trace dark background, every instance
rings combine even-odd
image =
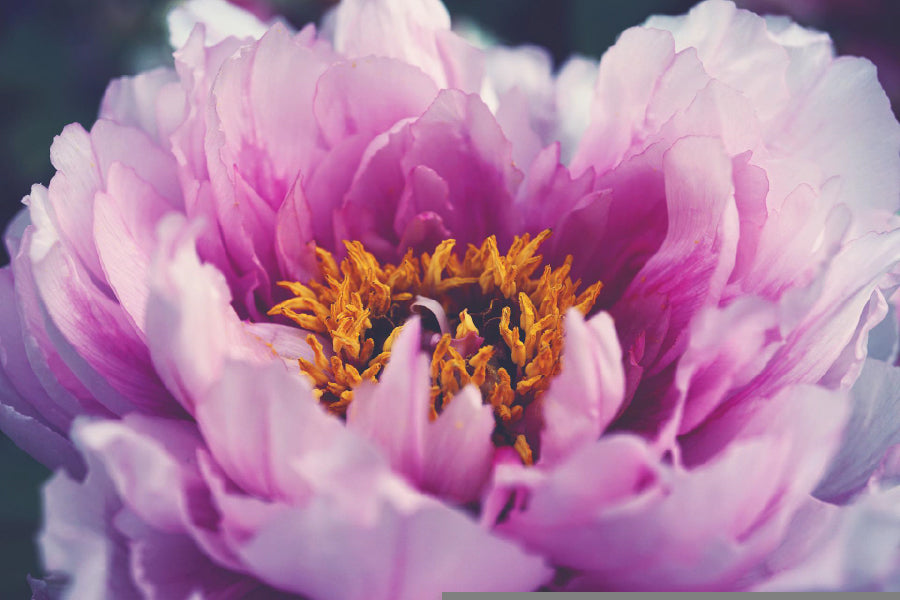
[[[78,121],[89,130],[108,80],[171,62],[163,19],[170,3],[156,0],[34,0],[27,2],[3,2],[0,11],[0,225],[4,226],[20,208],[20,201],[34,182],[47,184],[53,172],[48,158],[50,143],[66,124]],[[533,43],[550,49],[558,65],[573,52],[598,57],[624,28],[638,24],[653,13],[679,14],[694,4],[689,0],[447,0],[447,5],[454,19],[475,22],[507,44]],[[900,20],[900,2],[889,0],[782,0],[746,0],[742,3],[774,11],[792,8],[801,22],[831,32],[842,52],[867,55],[877,62],[882,81],[896,99],[900,88],[900,38],[892,30]],[[25,574],[40,575],[40,568],[32,539],[40,525],[40,486],[50,474],[0,434],[0,599],[29,597]],[[297,25],[317,19],[330,3],[322,0],[274,0],[267,2],[244,0],[235,2],[268,5]],[[0,253],[0,265],[9,262],[4,249]]]

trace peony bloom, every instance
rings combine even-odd
[[[900,586],[900,409],[896,322],[891,303],[900,257],[900,131],[870,62],[834,56],[827,36],[708,0],[683,17],[660,17],[625,32],[598,64],[575,58],[553,74],[548,56],[536,48],[475,48],[450,30],[448,14],[437,1],[344,0],[318,29],[291,30],[233,10],[217,20],[216,2],[204,0],[174,10],[170,19],[176,66],[114,81],[89,132],[71,124],[50,148],[56,174],[47,188],[35,185],[6,237],[13,263],[1,271],[2,316],[2,430],[57,473],[45,489],[46,523],[40,539],[46,569],[72,598],[162,597],[438,598],[440,591],[805,589],[880,589]]]

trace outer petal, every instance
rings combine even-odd
[[[878,83],[873,65],[866,60],[848,57],[833,59],[831,49],[822,36],[775,21],[766,21],[747,11],[737,10],[732,3],[716,1],[702,3],[684,17],[654,17],[648,21],[647,26],[669,29],[673,34],[678,48],[696,47],[706,70],[715,78],[738,90],[752,101],[765,125],[767,145],[780,156],[809,160],[822,167],[824,178],[839,174],[844,181],[840,200],[853,207],[881,208],[891,212],[896,210],[900,193],[900,178],[884,174],[900,172],[900,127],[891,113],[888,99]]]
[[[853,402],[850,420],[844,433],[843,443],[815,492],[817,497],[830,502],[844,502],[863,488],[891,446],[900,443],[900,368],[870,359],[865,362],[860,376],[851,391]]]
[[[112,484],[101,467],[89,466],[87,478],[81,483],[69,478],[64,472],[58,472],[43,489],[44,509],[46,517],[39,539],[44,566],[48,571],[68,574],[67,594],[73,598],[140,597],[128,573],[128,557],[125,539],[112,525],[111,520],[121,506]]]
[[[263,341],[246,330],[230,305],[230,296],[223,277],[213,266],[200,263],[194,248],[193,231],[174,215],[162,220],[159,229],[159,247],[153,258],[150,270],[151,279],[147,313],[147,342],[154,366],[168,389],[188,410],[192,410],[194,402],[203,396],[210,385],[221,378],[226,358],[240,358],[263,363],[275,359]]]
[[[178,77],[173,69],[159,68],[131,77],[125,77],[114,80],[110,83],[104,95],[100,110],[100,118],[114,121],[120,124],[146,131],[161,147],[168,148],[166,136],[172,122],[182,116],[184,111],[184,97],[178,88]]]
[[[432,78],[440,88],[454,87],[468,91],[478,91],[482,72],[481,56],[466,43],[450,32],[450,17],[439,0],[427,0],[411,3],[400,0],[350,0],[341,3],[331,16],[331,22],[326,24],[326,28],[330,27],[335,50],[350,58],[372,55],[395,58],[418,67]]]
[[[880,281],[894,266],[900,253],[900,229],[885,233],[870,233],[845,245],[811,285],[806,288],[792,290],[782,302],[782,330],[791,332],[762,373],[740,390],[732,402],[738,402],[749,395],[765,395],[784,385],[796,382],[819,382],[841,355],[848,344],[856,345],[862,317],[864,322],[863,329],[874,325],[864,311]]]
[[[58,404],[47,392],[42,384],[41,377],[31,366],[25,345],[27,333],[17,310],[5,310],[0,317],[0,363],[2,374],[4,403],[23,415],[33,417],[40,415],[40,420],[59,433],[63,433],[68,427],[73,411],[77,411],[77,401],[70,397],[68,403]],[[0,271],[0,298],[4,306],[14,307],[17,301],[11,269],[5,268]]]
[[[254,541],[244,549],[244,559],[262,578],[279,587],[303,594],[315,600],[350,600],[368,598],[378,600],[437,599],[443,591],[487,591],[533,590],[548,579],[551,573],[538,558],[525,553],[513,544],[485,532],[461,513],[422,498],[415,498],[401,488],[391,492],[382,491],[374,518],[368,523],[354,523],[326,498],[317,498],[302,509],[292,510],[262,529]]]
[[[653,452],[644,442],[629,436],[606,436],[593,446],[586,446],[553,470],[531,474],[519,466],[497,470],[495,493],[515,498],[507,517],[497,525],[499,531],[521,538],[529,547],[548,556],[555,564],[571,566],[585,573],[571,584],[574,589],[725,589],[778,544],[789,518],[805,499],[823,471],[829,450],[837,441],[845,416],[840,396],[817,388],[800,386],[769,400],[764,411],[752,416],[739,415],[721,429],[733,431],[726,447],[700,466],[687,471],[656,464]],[[722,503],[724,496],[734,501]]]
[[[823,503],[812,504],[801,512],[792,524],[787,540],[767,561],[763,570],[767,578],[753,589],[757,591],[900,591],[900,513],[900,487],[888,491],[865,496],[851,506],[839,507]]]
[[[213,456],[231,480],[250,495],[262,499],[279,499],[298,502],[305,499],[309,492],[307,485],[300,480],[292,464],[306,455],[327,451],[334,443],[343,428],[338,420],[325,414],[315,400],[308,382],[297,372],[291,373],[275,362],[262,368],[255,368],[244,363],[230,362],[224,367],[222,378],[214,384],[196,408],[198,424]]]
[[[118,394],[101,393],[97,399],[108,398],[105,402],[110,409],[121,415],[135,409],[172,415],[178,412],[151,365],[146,347],[133,328],[118,303],[110,299],[83,268],[77,259],[67,253],[62,243],[58,242],[45,250],[32,247],[32,254],[43,254],[32,258],[31,271],[45,307],[55,326],[77,353],[73,358],[74,364],[85,363],[103,378],[103,382]],[[40,196],[33,196],[32,200],[39,204]]]
[[[630,142],[632,125],[641,123],[644,111],[662,70],[668,67],[674,57],[674,41],[666,33],[647,30],[630,29],[623,32],[616,44],[607,51],[601,60],[590,125],[571,163],[571,168],[577,173],[591,165],[601,173],[616,164],[622,157]],[[633,68],[635,64],[643,65],[638,69]]]
[[[169,12],[167,19],[171,45],[175,48],[182,47],[197,24],[203,24],[206,30],[208,45],[214,45],[228,37],[259,39],[265,32],[268,27],[252,14],[225,0],[189,0]]]

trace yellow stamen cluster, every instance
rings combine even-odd
[[[321,401],[334,413],[343,414],[353,399],[353,389],[363,380],[376,380],[390,356],[391,347],[419,296],[437,301],[456,327],[441,334],[431,350],[431,417],[435,418],[461,388],[472,383],[481,390],[484,400],[493,407],[502,438],[518,452],[526,464],[531,464],[531,450],[523,434],[514,435],[509,427],[522,417],[524,408],[540,396],[560,369],[559,360],[563,342],[561,325],[565,312],[573,306],[586,315],[593,307],[602,286],[598,281],[578,295],[579,282],[570,279],[571,256],[557,269],[547,266],[537,275],[543,258],[535,253],[551,233],[547,230],[532,238],[527,234],[516,238],[505,255],[500,253],[493,235],[478,246],[470,245],[461,259],[454,251],[455,240],[443,240],[431,255],[414,256],[410,249],[398,265],[382,265],[356,241],[345,243],[347,254],[339,266],[331,254],[320,248],[316,250],[322,281],[279,283],[295,296],[270,309],[269,315],[283,315],[311,333],[307,338],[315,360],[300,359],[300,368],[310,378]]]

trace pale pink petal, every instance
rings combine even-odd
[[[102,468],[89,460],[90,465],[86,478],[80,483],[61,471],[56,473],[43,490],[45,521],[38,537],[44,565],[48,571],[68,574],[67,593],[74,597],[98,598],[109,597],[139,597],[128,569],[128,553],[125,539],[112,525],[112,518],[121,508],[121,501],[117,498],[114,487]]]
[[[173,48],[182,47],[197,24],[202,24],[206,30],[207,42],[211,47],[228,37],[251,39],[258,39],[265,33],[267,26],[251,13],[225,0],[188,0],[170,11],[167,18],[167,23],[169,30],[169,41]]]
[[[492,407],[483,404],[481,394],[474,386],[467,386],[445,404],[439,417],[426,427],[421,485],[422,489],[450,501],[464,503],[478,499],[490,475],[495,450],[491,438],[495,425]]]
[[[552,74],[552,60],[549,54],[541,48],[529,46],[510,49],[500,47],[489,49],[486,54],[486,80],[498,97],[498,105],[495,111],[498,122],[513,146],[513,159],[520,168],[527,168],[538,153],[544,146],[553,142],[552,136],[556,112]]]
[[[234,483],[253,497],[301,501],[310,491],[292,467],[293,462],[308,453],[315,453],[330,446],[343,428],[337,419],[327,415],[317,404],[308,381],[298,372],[288,372],[280,363],[273,363],[261,369],[237,362],[229,362],[224,369],[222,378],[211,387],[205,397],[197,403],[195,413],[200,429],[213,456]]]
[[[557,75],[555,91],[557,110],[557,126],[556,137],[560,142],[562,159],[565,164],[569,164],[582,137],[590,124],[591,102],[598,72],[598,65],[596,61],[582,57],[576,56],[567,60],[560,69]]]
[[[184,99],[170,89],[178,87],[178,78],[174,70],[166,68],[159,68],[131,77],[124,77],[112,81],[107,88],[101,105],[99,117],[142,130],[149,134],[162,147],[167,147],[165,140],[165,132],[171,125],[167,122],[173,115],[184,111]]]
[[[350,58],[372,55],[399,59],[419,68],[431,77],[439,87],[445,87],[449,84],[437,42],[437,33],[450,29],[450,18],[444,6],[437,0],[427,0],[411,3],[400,0],[350,0],[339,4],[333,15],[333,43],[337,51]]]
[[[595,442],[617,414],[624,399],[625,389],[624,373],[622,367],[622,352],[613,322],[608,313],[600,313],[586,322],[577,310],[571,309],[566,313],[564,346],[561,359],[563,366],[562,373],[555,378],[543,398],[544,429],[541,435],[540,458],[541,464],[552,464],[583,444]]]
[[[860,325],[861,318],[867,321],[864,311],[880,281],[892,267],[895,258],[900,252],[900,230],[888,233],[871,233],[844,246],[828,266],[807,289],[793,289],[782,304],[782,326],[791,328],[783,346],[776,353],[765,370],[742,390],[736,402],[750,394],[765,395],[789,382],[818,382],[828,371],[854,337]]]
[[[591,123],[584,135],[570,165],[573,172],[579,174],[591,166],[598,172],[606,171],[621,161],[634,138],[634,129],[643,123],[646,111],[660,77],[670,66],[675,58],[674,41],[669,33],[657,30],[633,28],[623,32],[615,45],[608,50],[601,59],[591,113]]]
[[[869,359],[864,364],[859,379],[851,390],[852,400],[850,419],[844,432],[842,444],[815,492],[817,497],[832,502],[844,502],[862,489],[881,462],[889,448],[900,443],[900,392],[900,367],[895,367],[882,362]]]
[[[865,496],[853,505],[840,507],[824,503],[813,504],[794,520],[783,545],[777,549],[767,561],[762,570],[765,578],[762,583],[754,587],[754,591],[897,591],[900,581],[897,575],[900,564],[900,513],[900,487],[889,491]]]
[[[313,109],[326,142],[332,146],[349,136],[360,135],[370,140],[380,133],[388,130],[399,120],[422,114],[433,100],[438,91],[433,81],[418,69],[395,59],[364,57],[355,60],[340,62],[324,72],[317,82]]]
[[[154,419],[132,415],[120,421],[100,421],[76,426],[75,437],[81,446],[96,454],[104,466],[116,489],[130,509],[144,521],[163,531],[180,532],[197,517],[192,513],[201,508],[203,492],[201,481],[195,465],[195,455],[201,439],[194,425],[184,421]]]
[[[358,599],[389,600],[437,599],[444,591],[531,591],[550,578],[551,573],[536,556],[527,554],[512,543],[485,532],[462,513],[423,499],[399,500],[392,494],[380,500],[372,520],[362,523],[351,520],[324,497],[318,497],[303,508],[287,512],[277,521],[260,529],[258,536],[244,549],[243,558],[269,584],[317,599],[352,600]]]
[[[785,104],[789,96],[784,76],[788,68],[788,55],[781,46],[770,37],[764,20],[747,11],[736,9],[733,3],[717,2],[701,3],[686,15],[681,17],[654,16],[647,20],[646,27],[669,30],[673,33],[677,51],[687,48],[695,49],[707,72],[716,79],[737,90],[751,101],[758,109],[762,118],[769,118]]]
[[[147,298],[149,294],[148,268],[151,254],[155,245],[155,229],[160,217],[168,210],[172,210],[171,205],[135,174],[132,170],[117,163],[110,167],[107,192],[98,193],[95,198],[94,215],[94,237],[100,261],[109,284],[140,337],[144,339]]]
[[[429,360],[420,350],[421,331],[419,318],[414,317],[407,321],[392,347],[390,360],[377,384],[361,384],[356,390],[347,414],[347,425],[350,430],[371,441],[382,450],[393,468],[415,482],[421,481],[423,475],[425,442],[430,396]]]
[[[197,399],[203,396],[210,385],[221,378],[225,360],[229,358],[241,358],[257,362],[277,360],[265,344],[246,329],[230,305],[231,297],[223,277],[212,265],[200,263],[194,245],[193,230],[174,214],[162,220],[158,231],[159,247],[152,260],[150,270],[150,293],[146,318],[148,347],[156,370],[170,392],[190,411]]]
[[[653,451],[643,442],[624,436],[605,437],[595,445],[587,446],[541,478],[515,474],[523,468],[497,470],[498,489],[513,493],[512,509],[498,525],[500,531],[515,535],[559,563],[586,571],[570,585],[575,589],[718,589],[732,584],[746,565],[762,558],[780,542],[789,515],[805,500],[825,467],[829,450],[837,445],[845,414],[842,396],[816,388],[800,386],[771,399],[759,413],[737,416],[723,430],[733,429],[728,445],[701,466],[674,469],[655,462]],[[616,465],[614,472],[589,466],[598,464]]]

